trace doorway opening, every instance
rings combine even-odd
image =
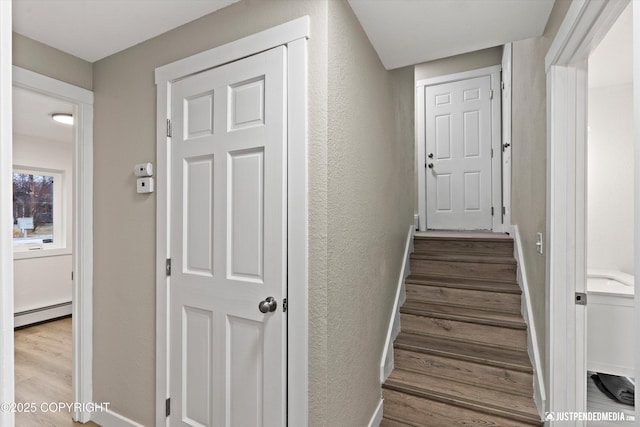
[[[591,117],[588,112],[593,103],[587,108],[589,100],[589,56],[606,36],[629,2],[573,2],[546,56],[548,129],[547,162],[547,285],[547,338],[548,402],[545,409],[550,415],[549,426],[566,425],[566,421],[554,421],[553,414],[560,412],[587,413],[587,367],[589,363],[588,343],[593,331],[587,331],[588,317],[592,312],[589,302],[588,253],[597,254],[596,250],[588,246],[588,240],[598,236],[595,232],[589,235],[589,198],[596,197],[588,191],[589,184],[598,182],[588,179],[588,170],[597,158],[590,159],[592,138],[588,136]],[[627,233],[633,234],[634,270],[638,269],[636,248],[640,242],[638,214],[633,214]],[[638,118],[632,114],[634,131],[633,140],[633,151],[634,169],[638,167]],[[634,110],[639,105],[640,93],[635,85],[633,99]],[[632,184],[635,204],[640,186],[634,177]],[[632,79],[637,79],[640,72],[636,57]],[[640,313],[634,300],[633,318],[637,319]],[[633,14],[634,26],[640,21],[637,9]],[[638,372],[638,360],[633,360],[632,371]],[[585,420],[575,420],[572,425],[585,425]],[[633,44],[638,43],[638,34],[634,34]],[[608,370],[612,368],[601,365],[597,369]],[[615,114],[622,108],[616,106]],[[611,143],[612,134],[606,138]],[[594,138],[594,150],[598,143]],[[618,189],[610,188],[610,193]]]
[[[588,60],[587,95],[588,112],[587,119],[587,277],[586,281],[587,307],[586,314],[587,408],[589,412],[622,412],[629,416],[634,416],[634,326],[634,217],[633,64],[633,2],[631,2],[617,19],[606,35],[590,55]]]
[[[508,231],[502,217],[507,208],[503,206],[501,119],[501,65],[424,80],[416,81],[416,99],[418,195],[419,230],[475,230]]]
[[[68,315],[70,300],[73,321],[71,334],[72,354],[71,402],[80,403],[77,407],[87,408],[86,404],[92,402],[92,288],[93,238],[92,232],[93,210],[93,93],[89,91],[30,71],[13,65],[13,91],[44,104],[44,100],[52,101],[58,112],[73,115],[74,125],[71,129],[71,141],[59,143],[67,145],[65,149],[57,147],[62,152],[66,151],[71,158],[65,157],[56,165],[36,162],[34,152],[50,150],[37,136],[19,136],[14,143],[14,181],[26,180],[26,191],[22,191],[21,200],[14,204],[16,246],[20,246],[20,250],[14,251],[17,263],[41,259],[46,263],[64,260],[63,265],[59,266],[61,279],[68,275],[60,289],[61,294],[46,294],[51,298],[61,298],[57,303],[55,299],[27,303],[36,307],[21,311],[22,300],[16,295],[17,318],[24,324],[41,321],[50,318]],[[50,190],[51,207],[40,206],[45,213],[39,217],[31,207],[40,196],[45,197],[46,187]],[[88,422],[91,413],[76,409],[70,414],[75,421]],[[16,268],[16,279],[21,283],[15,283],[14,288],[22,285],[20,271]],[[41,195],[31,194],[37,186],[43,187]],[[36,285],[45,279],[36,278],[29,285]],[[49,132],[49,137],[61,128],[55,128]],[[50,153],[48,161],[53,160],[54,154]],[[35,126],[27,121],[26,128]],[[36,224],[41,221],[39,234]],[[34,130],[24,130],[27,134]]]

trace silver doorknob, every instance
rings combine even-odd
[[[258,306],[259,309],[261,313],[266,313],[275,311],[277,308],[277,303],[273,297],[267,297],[265,300],[260,302]]]
[[[433,153],[429,153],[428,156],[428,158],[433,158],[434,156],[434,154]]]
[[[429,163],[428,166],[428,168],[432,169],[434,166],[434,164],[433,163]]]

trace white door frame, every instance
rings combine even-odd
[[[502,221],[505,232],[511,225],[511,167],[512,161],[511,157],[512,149],[512,59],[512,43],[508,43],[503,46],[502,69],[502,141],[501,151],[502,161],[502,196],[503,202]]]
[[[167,136],[167,121],[171,116],[170,99],[172,81],[206,70],[282,45],[287,46],[287,88],[288,182],[287,186],[288,244],[288,331],[287,377],[288,399],[287,408],[289,425],[305,427],[308,422],[308,237],[307,138],[307,40],[310,35],[310,18],[305,16],[272,28],[161,67],[156,69],[157,103],[157,247],[156,276],[157,280],[156,303],[156,427],[164,427],[168,425],[165,413],[165,402],[169,396],[169,334],[169,294],[170,276],[166,276],[166,261],[170,256],[170,177],[171,139]]]
[[[547,232],[548,248],[546,254],[547,271],[546,290],[548,298],[546,339],[548,376],[548,412],[586,412],[586,307],[575,304],[575,292],[584,292],[586,280],[587,174],[586,154],[587,102],[587,61],[590,53],[604,37],[629,1],[574,0],[545,58],[547,81]],[[636,167],[639,163],[640,121],[634,113]],[[640,247],[639,221],[637,211],[635,215],[635,247]],[[634,13],[634,30],[636,34],[640,20],[636,9]],[[638,81],[638,60],[636,56],[635,60],[634,80]],[[638,88],[634,87],[636,109],[640,100]],[[569,425],[566,421],[556,422],[549,420],[550,425]],[[635,195],[640,191],[640,184],[635,179]],[[576,421],[575,426],[585,425],[583,421]],[[636,262],[636,275],[639,271],[640,263]],[[638,299],[636,299],[636,315],[638,316]],[[636,399],[636,415],[640,409]],[[636,364],[636,379],[640,371]],[[635,339],[640,342],[640,332]]]
[[[19,67],[13,66],[13,86],[18,87],[68,102],[73,105],[74,115],[77,124],[74,129],[73,164],[73,238],[72,265],[74,277],[72,291],[73,341],[72,358],[73,362],[72,373],[72,402],[85,403],[92,403],[92,351],[93,269],[93,92]],[[87,422],[90,418],[90,412],[74,410],[73,417],[76,421]]]
[[[418,173],[418,196],[419,228],[422,232],[426,230],[426,154],[425,148],[426,140],[425,109],[425,92],[427,87],[480,77],[489,76],[491,80],[491,89],[494,95],[491,101],[491,145],[493,154],[492,161],[492,205],[494,209],[494,214],[492,218],[492,230],[498,232],[507,231],[507,224],[502,223],[502,169],[500,152],[502,146],[500,125],[501,121],[501,93],[500,89],[501,81],[500,74],[502,66],[498,65],[465,72],[453,74],[416,81],[416,103],[417,153],[416,165]]]
[[[13,262],[12,227],[9,225],[13,223],[12,194],[12,72],[12,1],[0,1],[0,225],[0,259],[0,403],[15,401],[14,378],[14,333],[13,329],[14,321]],[[10,411],[0,411],[0,426],[14,427],[14,414]]]

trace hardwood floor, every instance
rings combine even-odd
[[[16,402],[20,404],[33,403],[35,412],[16,412],[16,427],[43,427],[99,426],[91,422],[84,424],[73,422],[70,412],[65,410],[59,411],[47,411],[47,404],[57,402],[71,402],[72,335],[71,330],[71,317],[29,327],[15,331],[15,368]]]

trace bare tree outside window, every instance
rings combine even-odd
[[[53,198],[54,180],[52,176],[23,173],[13,173],[13,188],[14,240],[41,239],[43,243],[53,243]],[[19,220],[24,218],[28,220]]]

